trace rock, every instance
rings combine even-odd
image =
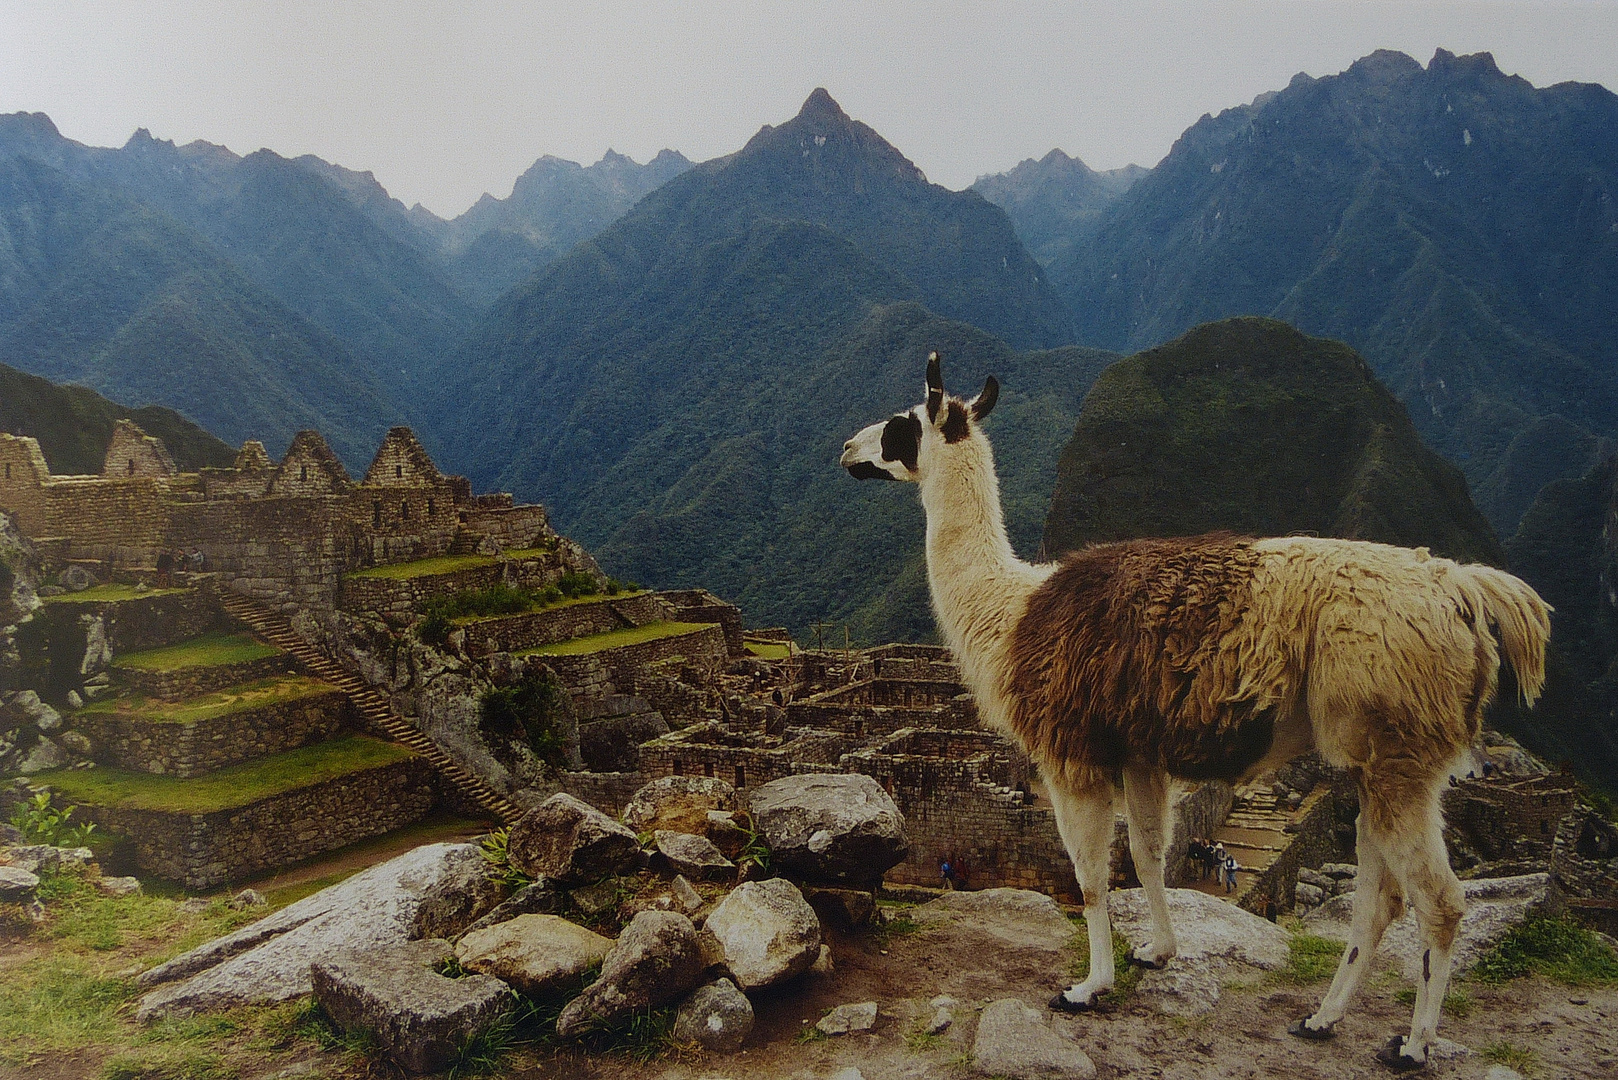
[[[552,914],[525,914],[490,927],[466,932],[455,945],[455,954],[463,969],[496,977],[521,992],[533,996],[576,989],[583,974],[602,963],[613,943],[609,939]]]
[[[822,930],[816,915],[796,886],[783,878],[747,882],[737,887],[709,914],[703,930],[718,942],[724,961],[740,988],[749,991],[779,984],[808,970],[819,954]]]
[[[247,1003],[271,1003],[310,993],[310,963],[344,948],[369,949],[422,937],[450,937],[496,904],[501,888],[490,876],[490,866],[476,844],[427,844],[365,871],[143,973],[136,982],[149,991],[140,1002],[136,1018],[143,1020]]]
[[[638,834],[662,829],[698,835],[707,835],[708,811],[729,811],[735,808],[736,793],[734,787],[724,780],[709,777],[670,776],[657,779],[643,786],[628,800],[623,815],[623,822]]]
[[[81,565],[74,564],[69,566],[59,574],[58,581],[65,589],[71,592],[78,592],[86,590],[96,584],[96,577],[86,568]]]
[[[675,912],[644,911],[634,917],[607,956],[599,978],[565,1007],[555,1023],[558,1036],[572,1038],[598,1025],[611,1025],[634,1013],[647,1011],[681,998],[699,983],[706,967],[695,929],[688,918]]]
[[[37,594],[40,597],[47,597],[64,595],[66,590],[60,586],[54,585],[47,585],[37,588]]]
[[[310,976],[315,998],[331,1019],[347,1031],[362,1031],[373,1037],[384,1054],[405,1070],[417,1073],[438,1072],[455,1061],[460,1047],[511,1009],[515,1003],[506,984],[483,974],[451,979],[435,970],[454,954],[446,940],[431,939],[355,949],[342,949],[313,961]]]
[[[1356,864],[1338,863],[1325,863],[1320,869],[1320,873],[1334,880],[1338,880],[1357,877],[1357,868]]]
[[[93,675],[105,670],[111,665],[113,658],[111,646],[106,631],[105,619],[100,616],[83,616],[80,621],[85,630],[86,640],[86,649],[79,668],[79,673],[86,676]]]
[[[989,1004],[982,1012],[973,1044],[973,1068],[978,1074],[1004,1077],[1008,1080],[1089,1080],[1097,1075],[1094,1064],[1080,1047],[1048,1026],[1045,1013],[1016,999],[1002,999]]]
[[[1492,1065],[1484,1075],[1483,1080],[1524,1080],[1523,1075],[1515,1070],[1503,1065]]]
[[[40,878],[34,873],[13,865],[0,865],[0,902],[22,902],[32,897],[40,882]]]
[[[1268,970],[1283,968],[1289,958],[1289,938],[1287,932],[1272,923],[1213,896],[1194,890],[1177,888],[1165,890],[1178,944],[1178,959],[1190,966],[1212,962],[1219,964],[1240,963]],[[1148,941],[1150,920],[1143,889],[1113,891],[1108,898],[1114,929],[1138,945]]]
[[[952,1010],[947,1007],[938,1007],[925,1029],[927,1034],[935,1036],[940,1035],[952,1025],[954,1019]]]
[[[68,765],[73,761],[73,754],[50,737],[42,735],[17,767],[17,771],[24,776],[32,775]]]
[[[831,950],[829,945],[823,943],[820,947],[816,958],[809,970],[811,975],[818,977],[828,977],[834,973],[835,967]]]
[[[726,878],[734,874],[735,864],[725,857],[715,845],[704,836],[662,829],[654,831],[654,845],[676,873],[701,880]]]
[[[870,889],[877,886],[886,870],[903,860],[908,850],[903,817],[893,800],[871,777],[858,774],[806,774],[784,777],[752,789],[748,801],[751,822],[771,852],[774,867],[780,872],[802,880]]]
[[[12,865],[36,873],[46,873],[81,870],[94,861],[94,854],[88,847],[66,848],[47,845],[24,845],[11,848],[9,854]]]
[[[94,752],[94,746],[90,739],[80,731],[66,731],[57,737],[57,741],[69,752],[80,757],[88,757]]]
[[[1347,878],[1334,882],[1331,891],[1331,896],[1339,896],[1356,891],[1357,880],[1354,878]]]
[[[806,886],[803,891],[806,899],[815,910],[822,922],[843,929],[852,929],[867,925],[875,914],[876,906],[874,894],[868,891],[815,886]]]
[[[1454,970],[1460,971],[1475,965],[1482,955],[1514,927],[1534,915],[1558,915],[1564,910],[1566,900],[1547,872],[1512,877],[1468,880],[1461,882],[1468,909],[1457,932],[1453,953]],[[1393,959],[1411,982],[1419,980],[1425,947],[1412,911],[1408,910],[1386,930],[1377,954]],[[1355,893],[1331,899],[1303,918],[1304,930],[1337,940],[1347,941]]]
[[[41,700],[34,690],[25,690],[17,693],[10,700],[8,708],[25,722],[44,732],[50,732],[59,729],[62,724],[62,718],[56,710]]]
[[[25,837],[21,830],[8,822],[0,822],[0,847],[15,847],[25,844]]]
[[[1203,1015],[1213,1010],[1219,1000],[1221,989],[1219,977],[1206,964],[1194,965],[1175,957],[1165,968],[1148,971],[1138,984],[1137,993],[1154,1006],[1159,1013],[1170,1016],[1191,1017]]]
[[[565,908],[568,897],[547,880],[541,879],[522,887],[466,929],[463,934],[486,928],[526,914],[558,914]]]
[[[690,995],[677,1012],[673,1032],[674,1039],[681,1042],[694,1042],[713,1052],[733,1053],[740,1049],[753,1027],[754,1015],[751,1003],[729,979],[720,978],[717,982],[698,989]]]
[[[592,919],[616,908],[620,900],[620,887],[617,878],[612,878],[595,884],[575,889],[569,893],[569,898],[576,909],[584,916]]]
[[[1438,1038],[1429,1048],[1429,1062],[1433,1061],[1456,1060],[1468,1057],[1472,1054],[1472,1050],[1464,1045],[1445,1038]]]
[[[1300,881],[1294,887],[1295,901],[1299,906],[1314,907],[1324,902],[1327,896],[1326,890],[1311,883]]]
[[[671,884],[671,890],[674,900],[684,911],[689,916],[695,914],[704,904],[703,898],[683,875],[677,875]]]
[[[139,894],[143,889],[138,879],[132,876],[120,876],[118,877],[103,877],[95,880],[95,886],[102,895],[115,898]]]
[[[829,1080],[865,1080],[864,1074],[857,1067],[849,1066],[841,1069],[831,1075]]]
[[[973,930],[1006,945],[1045,950],[1062,950],[1072,939],[1076,929],[1049,895],[1027,890],[997,888],[970,892],[949,892],[912,910],[911,918],[922,925],[945,920]]]
[[[727,858],[736,858],[746,847],[748,840],[748,834],[737,821],[734,813],[729,811],[709,810],[706,815],[705,834]]]
[[[1306,867],[1299,870],[1297,876],[1298,882],[1310,885],[1324,891],[1331,889],[1336,880],[1316,870]]]
[[[267,906],[269,901],[262,893],[255,889],[248,888],[240,891],[232,897],[228,904],[232,910],[244,910]]]
[[[181,902],[178,906],[180,912],[184,914],[200,914],[210,910],[213,902],[203,897],[189,897]]]
[[[878,1007],[875,1001],[840,1005],[834,1008],[818,1021],[815,1027],[823,1033],[830,1036],[867,1032],[873,1029],[877,1019]]]
[[[635,833],[593,807],[566,793],[558,793],[527,813],[511,828],[508,841],[511,864],[534,879],[548,878],[565,887],[591,883],[634,869],[640,845]]]
[[[84,699],[77,690],[69,690],[65,696],[66,703],[71,708],[75,710],[82,708],[85,703]]]

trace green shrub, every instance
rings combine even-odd
[[[485,693],[480,700],[483,728],[490,733],[520,734],[538,758],[554,768],[565,766],[565,745],[560,730],[567,708],[566,691],[554,676],[547,674],[536,677],[530,676],[512,686],[495,688]]]
[[[1618,984],[1618,954],[1597,935],[1570,918],[1533,918],[1513,929],[1479,961],[1472,972],[1472,977],[1484,982],[1497,983],[1531,974],[1540,974],[1569,985],[1580,986]]]
[[[509,826],[494,831],[482,837],[479,842],[483,856],[493,869],[495,879],[510,889],[514,890],[532,883],[532,878],[511,864],[509,854]]]
[[[580,572],[569,572],[562,575],[556,584],[563,596],[569,599],[597,595],[601,590],[601,585],[595,577],[589,574]]]
[[[93,823],[69,824],[76,807],[69,806],[59,811],[52,806],[49,793],[39,793],[16,807],[11,821],[29,843],[68,847],[87,846],[96,827]]]

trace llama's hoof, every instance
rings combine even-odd
[[[1375,1054],[1376,1060],[1391,1071],[1397,1073],[1413,1072],[1425,1068],[1425,1061],[1418,1060],[1403,1053],[1406,1040],[1405,1036],[1395,1035]]]
[[[1160,959],[1137,956],[1132,950],[1128,955],[1128,963],[1133,966],[1154,970],[1160,970],[1167,967],[1168,962],[1167,958]]]
[[[1289,1034],[1302,1039],[1314,1041],[1322,1041],[1330,1039],[1336,1035],[1334,1025],[1328,1025],[1322,1028],[1313,1028],[1307,1025],[1307,1017],[1292,1024],[1288,1029]]]
[[[1087,1002],[1073,1001],[1066,996],[1066,990],[1058,993],[1048,1003],[1049,1008],[1053,1010],[1071,1014],[1088,1013],[1098,1013],[1107,1011],[1106,1007],[1099,1002],[1099,995],[1095,995]]]

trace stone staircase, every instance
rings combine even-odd
[[[451,758],[418,728],[394,712],[386,697],[356,675],[346,671],[297,635],[283,617],[267,606],[226,589],[219,592],[221,606],[233,618],[245,624],[265,640],[293,656],[307,672],[340,688],[349,698],[358,715],[374,731],[405,746],[428,762],[437,773],[474,803],[508,824],[515,823],[523,811]]]
[[[1212,880],[1189,882],[1189,886],[1240,905],[1246,893],[1259,876],[1273,864],[1290,843],[1287,827],[1294,819],[1294,812],[1281,805],[1268,787],[1250,783],[1237,788],[1233,807],[1224,824],[1213,833],[1212,840],[1222,844],[1238,863],[1237,883],[1234,891],[1226,893],[1224,886]]]

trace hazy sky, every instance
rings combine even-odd
[[[542,153],[591,162],[610,147],[643,162],[667,145],[697,160],[734,151],[762,125],[791,118],[813,87],[824,85],[851,115],[874,126],[937,182],[955,188],[1058,146],[1099,168],[1155,163],[1196,118],[1283,86],[1294,73],[1333,74],[1375,48],[1401,49],[1426,63],[1436,49],[1493,52],[1501,68],[1540,85],[1575,79],[1618,88],[1618,0],[1479,2],[1475,0],[1113,3],[707,2],[669,3],[301,3],[18,3],[0,0],[0,111],[44,111],[68,137],[96,145],[121,145],[138,126],[180,142],[202,138],[244,153],[264,146],[288,156],[310,153],[374,174],[397,197],[453,217],[486,191],[505,196],[517,175]]]

